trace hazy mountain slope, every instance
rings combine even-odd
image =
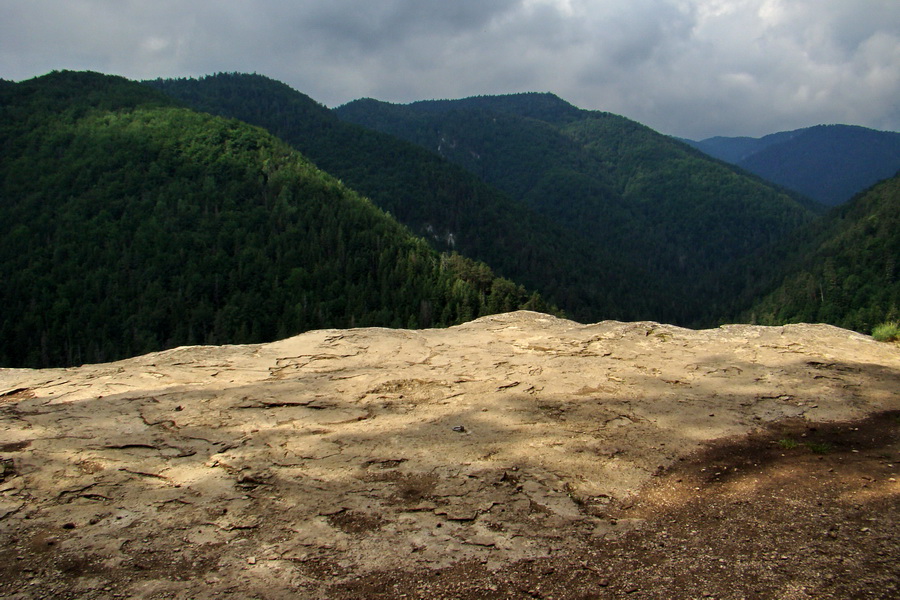
[[[763,257],[763,263],[783,262],[785,273],[777,288],[758,301],[742,317],[765,324],[792,322],[826,322],[869,333],[874,325],[889,319],[900,320],[900,174],[876,185],[844,205],[837,207],[819,223]]]
[[[657,299],[654,318],[690,324],[716,315],[716,281],[731,262],[777,240],[795,228],[811,221],[815,216],[798,198],[624,117],[600,112],[582,111],[549,94],[525,94],[450,101],[419,102],[407,105],[393,105],[368,99],[352,102],[335,110],[341,118],[391,133],[435,150],[577,234],[619,254],[627,261],[647,269],[654,281],[662,283],[668,294]]]
[[[732,164],[738,164],[744,159],[773,145],[787,141],[794,136],[795,132],[781,132],[758,138],[744,136],[740,137],[717,136],[699,141],[684,139],[682,141],[716,158]]]
[[[259,75],[220,74],[199,79],[157,80],[146,83],[200,110],[231,117],[265,128],[294,146],[318,165],[358,191],[441,250],[455,250],[488,263],[500,273],[541,292],[545,297],[564,308],[570,316],[582,320],[646,318],[655,314],[656,299],[669,293],[640,267],[631,263],[619,252],[575,235],[540,215],[433,152],[393,136],[341,121],[334,113],[287,85]],[[579,113],[577,109],[551,96],[523,98],[519,110],[542,116]]]
[[[373,205],[315,167],[287,145],[259,128],[173,106],[169,97],[140,84],[98,74],[62,72],[1,88],[0,106],[0,218],[6,234],[0,239],[0,365],[58,365],[110,359],[182,344],[267,341],[313,328],[361,325],[406,326],[445,325],[518,306],[543,304],[510,281],[495,279],[489,268],[458,257],[442,257]]]
[[[784,186],[830,206],[845,202],[857,193],[894,174],[900,167],[900,133],[874,130],[861,127],[844,125],[822,125],[818,126],[773,134],[760,138],[712,138],[692,144],[708,154],[737,165],[768,180]]]

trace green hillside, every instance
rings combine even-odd
[[[761,272],[766,264],[779,263],[783,265],[773,291],[768,290],[763,299],[754,301],[753,308],[741,315],[742,319],[765,324],[777,324],[795,322],[824,322],[868,333],[875,325],[888,320],[900,320],[900,172],[892,178],[881,182],[830,213],[820,222],[809,228],[796,238],[765,254],[755,268]]]
[[[197,109],[259,125],[292,145],[320,167],[364,195],[441,251],[455,251],[487,263],[500,274],[536,290],[578,320],[593,321],[609,318],[628,320],[659,315],[659,300],[670,293],[641,266],[633,264],[615,248],[608,248],[591,238],[571,234],[567,227],[551,221],[521,201],[517,201],[431,151],[396,137],[341,121],[333,112],[284,84],[259,75],[219,74],[196,79],[156,80],[145,83]],[[556,102],[542,103],[536,97],[523,100],[521,110],[546,115],[556,110]]]
[[[487,266],[453,255],[441,255],[366,200],[308,162],[302,155],[260,128],[182,108],[161,93],[134,82],[98,74],[62,72],[0,88],[0,218],[6,234],[0,240],[0,366],[49,366],[108,360],[183,344],[261,342],[316,328],[372,325],[417,327],[457,323],[480,315],[523,307],[545,309],[541,300],[508,280],[496,278]]]
[[[816,218],[811,203],[626,118],[602,112],[580,110],[550,94],[521,94],[450,101],[427,101],[397,106],[369,99],[356,101],[335,110],[342,119],[396,135],[437,152],[493,185],[604,252],[615,252],[622,262],[637,267],[633,278],[647,283],[653,304],[646,317],[691,325],[716,322],[731,300],[724,296],[729,289],[722,281],[734,276],[728,272],[737,262]]]

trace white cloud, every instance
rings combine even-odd
[[[824,122],[846,122],[888,129],[900,129],[900,3],[895,0],[531,0],[313,0],[300,3],[286,0],[109,1],[105,0],[0,0],[0,78],[21,79],[59,68],[92,69],[137,78],[196,75],[218,71],[253,71],[273,76],[331,106],[365,95],[392,101],[523,91],[552,91],[579,106],[621,113],[668,133],[696,137],[716,134],[755,135]]]

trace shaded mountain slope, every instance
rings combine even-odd
[[[774,291],[751,287],[748,297],[753,298],[763,291],[768,293],[740,318],[762,323],[825,322],[865,332],[884,320],[900,320],[900,172],[893,177],[878,184],[841,206],[837,207],[818,223],[763,256],[754,268],[761,273],[760,281],[772,280],[766,265],[781,264],[780,277],[773,282]]]
[[[390,217],[260,128],[174,106],[168,96],[137,83],[98,74],[63,72],[0,88],[0,218],[6,233],[0,240],[0,306],[0,365],[58,365],[110,359],[183,344],[267,341],[312,328],[364,325],[415,326],[446,325],[528,304],[544,306],[541,300],[509,281],[495,278],[489,268],[458,256],[442,257]]]
[[[788,132],[782,132],[758,138],[735,138],[719,137],[689,143],[711,155],[739,166],[768,180],[798,192],[829,206],[840,204],[879,181],[891,176],[900,169],[900,133],[874,130],[857,126],[839,125],[821,125]]]
[[[716,284],[723,270],[737,260],[811,221],[815,215],[801,199],[624,117],[601,112],[580,110],[550,94],[523,94],[448,101],[427,101],[397,106],[368,99],[352,102],[335,110],[345,120],[391,133],[438,152],[576,234],[604,249],[614,249],[623,259],[645,270],[669,292],[658,299],[651,317],[682,323],[694,323],[716,318]]]
[[[198,79],[156,80],[145,83],[197,109],[259,125],[292,145],[322,168],[366,196],[441,251],[456,251],[487,263],[499,273],[540,292],[574,318],[581,320],[643,318],[656,313],[657,300],[668,293],[642,267],[632,263],[619,252],[570,233],[563,225],[555,223],[431,151],[390,135],[341,121],[333,112],[285,84],[259,75],[219,74]],[[522,100],[520,110],[545,116],[559,112],[560,103],[528,97]],[[568,114],[578,110],[562,102]]]

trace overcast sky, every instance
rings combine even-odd
[[[900,0],[0,0],[0,78],[19,81],[57,69],[88,69],[136,79],[201,75],[223,71],[255,72],[278,79],[331,107],[365,96],[393,102],[529,91],[551,91],[581,108],[611,111],[639,121],[665,133],[698,139],[714,135],[758,135],[824,123],[844,123],[900,131]]]

